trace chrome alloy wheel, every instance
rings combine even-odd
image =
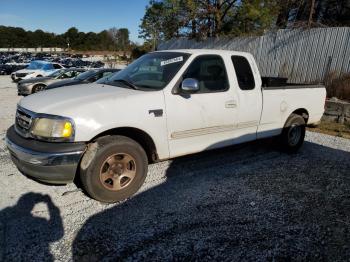
[[[118,191],[128,186],[132,181],[136,175],[136,162],[134,158],[128,154],[122,153],[117,153],[119,154],[114,154],[108,157],[104,162],[100,170],[100,180],[103,186],[108,189],[114,191]]]

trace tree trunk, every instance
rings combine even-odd
[[[310,28],[313,21],[313,17],[315,6],[315,0],[311,0],[311,5],[309,17],[308,22],[308,28]]]
[[[214,13],[215,17],[214,34],[212,34],[216,37],[219,36],[220,32],[221,32],[222,24],[222,19],[221,19],[223,14],[222,12],[223,4],[223,0],[217,0],[216,5],[214,10],[215,14]]]
[[[191,36],[192,38],[196,38],[196,32],[197,26],[195,18],[193,18],[191,22]]]

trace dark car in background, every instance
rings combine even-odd
[[[49,85],[55,83],[65,80],[77,77],[80,74],[86,71],[85,69],[79,68],[68,68],[66,69],[62,69],[55,72],[46,77],[38,77],[25,80],[21,80],[17,85],[18,93],[18,95],[23,95],[23,96],[32,94],[40,91],[44,89]]]
[[[45,88],[46,90],[51,89],[58,88],[58,87],[75,85],[87,83],[91,83],[96,81],[113,73],[120,71],[120,69],[109,69],[103,68],[105,69],[95,69],[87,71],[72,79],[64,80],[49,85]]]
[[[0,64],[0,75],[9,75],[14,72],[25,68],[29,65],[27,64],[19,64],[13,63],[15,64]]]

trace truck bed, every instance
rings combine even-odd
[[[263,89],[267,90],[284,89],[290,89],[309,88],[323,88],[325,87],[321,84],[315,84],[295,83],[287,83],[288,79],[289,78],[279,77],[261,77]]]
[[[286,83],[288,84],[277,86],[263,86],[262,88],[265,90],[271,90],[288,89],[302,89],[319,88],[325,88],[325,86],[321,84],[297,84],[289,83],[291,84]]]
[[[287,118],[294,112],[295,108],[305,109],[304,113],[308,116],[307,120],[307,124],[317,124],[323,115],[326,93],[325,87],[320,84],[284,84],[286,85],[274,86],[262,86],[262,92],[263,106],[260,123],[258,130],[258,138],[262,138],[280,134]]]

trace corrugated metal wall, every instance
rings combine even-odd
[[[322,82],[330,71],[339,74],[342,72],[350,72],[350,27],[340,27],[338,28],[319,28],[307,30],[300,29],[294,30],[279,30],[275,32],[271,32],[259,37],[244,37],[234,38],[224,37],[216,39],[212,38],[200,42],[183,38],[175,39],[162,43],[158,47],[159,50],[173,49],[198,48],[221,49],[249,52],[253,54],[257,61],[260,71],[263,76],[279,76],[288,77],[290,82],[299,83]]]

